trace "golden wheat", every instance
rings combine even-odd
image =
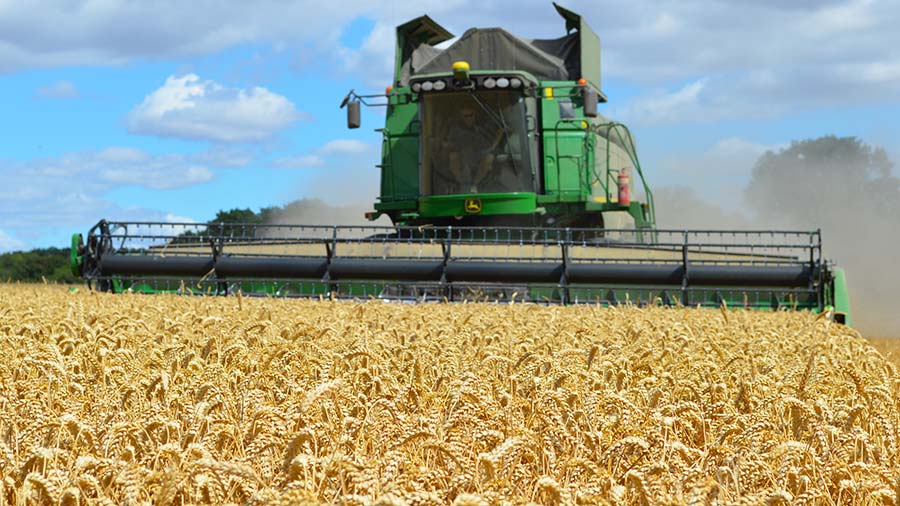
[[[890,337],[874,337],[868,336],[867,338],[873,346],[875,348],[883,354],[888,360],[892,361],[895,365],[900,366],[900,336]]]
[[[809,314],[624,307],[543,307],[531,305],[451,304],[407,305],[382,303],[98,294],[49,286],[2,285],[0,299],[0,501],[10,504],[295,504],[400,505],[611,504],[897,504],[900,487],[900,378],[896,369],[854,331]]]

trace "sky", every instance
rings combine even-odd
[[[349,89],[379,93],[390,83],[395,25],[426,13],[457,36],[470,27],[500,26],[524,38],[553,38],[564,34],[564,25],[548,1],[451,0],[418,2],[175,0],[0,0],[0,252],[66,244],[72,232],[85,232],[100,219],[179,221],[206,221],[221,209],[283,205],[299,198],[319,198],[331,204],[365,205],[374,201],[378,180],[377,168],[382,110],[364,109],[362,129],[349,131],[338,105]],[[853,136],[886,149],[892,160],[900,160],[900,4],[889,0],[575,1],[559,2],[582,15],[602,39],[603,90],[610,100],[600,112],[628,124],[635,134],[644,171],[653,187],[688,187],[715,208],[739,212],[753,163],[763,152],[788,146],[792,140],[828,135]]]

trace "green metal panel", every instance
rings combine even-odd
[[[844,269],[840,268],[834,269],[833,291],[832,295],[834,300],[833,303],[835,315],[839,317],[843,316],[844,324],[848,326],[852,326],[850,303],[848,288]]]
[[[582,77],[599,90],[602,101],[606,101],[606,96],[603,94],[601,86],[601,59],[600,57],[601,45],[599,38],[582,19],[580,32],[581,38],[581,63]]]
[[[566,31],[579,30],[581,76],[594,86],[598,91],[602,90],[601,85],[601,43],[599,38],[596,34],[584,20],[582,16],[554,3],[554,6],[558,12],[566,21]],[[601,92],[602,101],[607,98]]]
[[[682,290],[675,288],[664,289],[660,288],[611,285],[603,287],[586,287],[571,285],[567,288],[557,284],[537,283],[523,283],[514,288],[520,295],[527,291],[532,300],[542,300],[559,303],[565,300],[578,303],[600,303],[604,305],[631,303],[636,305],[721,307],[724,301],[727,308],[766,311],[772,311],[784,308],[814,312],[818,309],[816,297],[809,294],[797,297],[785,295],[777,299],[762,292],[748,294],[745,290],[726,287],[713,292],[692,293],[686,302]],[[328,281],[313,279],[301,280],[265,281],[242,281],[230,283],[228,293],[234,294],[240,291],[246,294],[277,296],[289,296],[294,295],[328,297],[332,287]],[[115,293],[226,295],[219,284],[200,286],[189,280],[166,287],[156,286],[151,280],[129,279],[113,279],[109,287]],[[390,288],[389,284],[359,280],[342,284],[344,297],[357,297],[363,299],[380,296],[383,291]],[[844,322],[849,325],[849,318]]]
[[[544,186],[546,194],[555,196],[555,200],[566,202],[584,202],[590,190],[587,181],[586,168],[594,162],[588,144],[589,136],[584,127],[588,124],[583,116],[579,89],[570,82],[544,82],[539,89],[542,97],[540,101],[542,139],[543,137]],[[573,115],[570,119],[562,117],[560,108],[571,108]],[[552,96],[547,95],[548,88],[552,90]]]
[[[402,88],[397,90],[390,96],[385,125],[383,132],[381,195],[381,202],[414,199],[418,197],[419,191],[418,155],[419,143],[418,104],[412,101],[412,96],[407,89]]]
[[[386,202],[375,203],[374,208],[379,211],[406,210],[416,210],[418,203],[417,199],[411,200],[398,200]]]
[[[80,233],[76,233],[71,236],[70,257],[70,269],[73,275],[80,278],[82,274],[81,272],[84,261],[83,256],[79,255],[79,247],[82,241],[82,237]]]
[[[545,158],[548,150],[553,150],[552,155],[556,162],[557,191],[561,201],[585,201],[585,180],[584,171],[587,164],[588,152],[585,148],[585,139],[584,132],[558,131],[554,134],[549,135],[545,142]]]
[[[520,192],[522,193],[508,193],[447,195],[424,197],[419,200],[419,212],[422,217],[438,217],[476,215],[494,215],[527,214],[536,212],[536,197],[534,193]],[[476,213],[466,210],[466,201],[473,199],[479,201],[482,209]]]

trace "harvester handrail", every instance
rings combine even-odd
[[[337,242],[393,243],[402,241],[423,243],[436,242],[477,242],[494,243],[602,245],[608,247],[626,247],[675,248],[687,245],[695,247],[756,248],[792,248],[807,249],[821,255],[821,231],[785,230],[736,230],[718,229],[698,230],[658,229],[654,231],[657,240],[650,244],[640,241],[642,229],[608,229],[601,231],[589,228],[473,227],[432,227],[332,226],[283,224],[224,223],[110,222],[103,221],[91,229],[88,236],[97,236],[104,241],[121,240],[170,240],[182,244],[215,240],[221,242],[252,241],[260,244],[264,242],[275,244],[286,242],[297,243],[316,242],[324,238]]]
[[[300,224],[229,222],[178,222],[156,221],[110,221],[104,220],[100,223],[105,223],[111,227],[127,226],[200,227],[250,227],[281,228],[288,229],[295,228],[328,230],[337,229],[349,230],[416,231],[434,230],[481,231],[488,230],[558,232],[597,231],[596,229],[581,227],[536,228],[523,226],[491,226],[471,227],[455,226],[449,227],[421,226],[353,225],[328,225]],[[812,237],[820,236],[820,230],[782,229],[696,229],[662,228],[655,230],[661,233],[684,234],[711,234],[709,233],[756,235],[764,234],[793,235]],[[604,229],[604,232],[646,232],[645,230],[634,228],[621,228],[617,229]]]
[[[384,238],[280,238],[249,236],[229,236],[225,244],[252,243],[258,245],[297,244],[313,244],[325,242],[335,242],[341,244],[361,243],[376,244],[416,243],[429,244],[451,243],[545,245],[565,244],[611,248],[618,248],[660,250],[669,249],[676,250],[684,246],[685,242],[657,242],[650,245],[640,241],[598,241],[573,239],[569,240],[558,238],[544,239],[523,239],[511,241],[498,237],[493,238],[485,237],[428,237]],[[714,247],[735,249],[744,248],[811,249],[809,245],[757,242],[689,242],[687,246],[699,248]],[[178,239],[180,236],[166,236],[143,234],[112,234],[106,236],[112,239],[144,239],[153,240]],[[219,235],[210,234],[191,236],[196,241],[166,244],[173,245],[203,244],[204,240],[225,238]]]
[[[626,140],[619,131],[620,128],[624,130],[627,135],[628,148],[625,150],[629,157],[640,179],[647,198],[647,203],[649,211],[649,220],[651,227],[655,227],[656,222],[655,211],[655,201],[652,191],[646,181],[641,167],[633,137],[628,127],[621,123],[613,121],[594,126],[595,133],[599,134],[601,130],[605,128],[606,132],[606,136],[602,136],[606,139],[607,184],[605,186],[608,188],[611,183],[609,170],[610,160],[610,134],[613,130],[621,141],[625,142]]]
[[[551,252],[561,247],[563,258],[572,254],[567,248],[579,247],[575,260],[597,264],[604,263],[602,251],[645,251],[649,254],[663,254],[661,258],[633,259],[627,254],[610,260],[626,265],[670,264],[674,257],[687,268],[690,263],[701,265],[808,265],[812,269],[821,264],[821,235],[819,231],[733,230],[659,230],[656,243],[648,244],[640,240],[641,229],[612,229],[601,232],[588,228],[474,227],[419,227],[339,226],[233,223],[175,223],[146,221],[142,222],[102,222],[90,230],[97,236],[87,244],[96,246],[99,251],[89,251],[90,255],[99,259],[102,255],[180,257],[216,257],[220,255],[254,258],[300,258],[325,256],[332,258],[344,257],[346,245],[354,244],[391,247],[403,244],[419,248],[430,245],[448,251],[455,245],[525,246],[542,248],[525,256],[505,255],[498,250],[487,256],[468,254],[467,258],[494,262],[556,260],[561,254]],[[391,259],[415,258],[415,254],[396,252]],[[388,255],[387,250],[373,250],[372,257]]]

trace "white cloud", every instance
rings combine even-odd
[[[684,28],[684,23],[672,13],[668,12],[661,12],[654,18],[652,22],[644,27],[644,30],[656,36],[669,36],[677,33]]]
[[[336,139],[325,144],[319,151],[321,154],[359,154],[364,153],[370,150],[372,145],[361,141],[349,139]]]
[[[164,85],[147,96],[144,101],[130,112],[126,121],[129,131],[133,133],[177,138],[207,140],[223,142],[260,141],[271,137],[279,131],[289,126],[302,116],[288,99],[261,87],[242,89],[226,88],[210,80],[201,80],[196,74],[188,74],[180,77],[172,76],[167,79]]]
[[[150,158],[149,154],[139,149],[124,147],[109,147],[96,154],[97,161],[114,164],[119,163],[137,163],[146,161]]]
[[[0,230],[0,253],[15,251],[20,251],[26,249],[25,243],[3,231],[4,230]]]
[[[220,145],[216,145],[211,149],[197,153],[191,156],[191,159],[197,163],[204,165],[221,168],[234,168],[245,167],[253,161],[254,157],[253,153],[239,149],[234,149]]]
[[[840,5],[827,6],[812,13],[809,20],[808,26],[812,34],[825,38],[829,38],[839,34],[852,34],[856,32],[877,28],[877,21],[872,6],[873,2],[869,0],[858,0],[844,3]]]
[[[325,163],[323,159],[319,155],[311,154],[303,155],[282,157],[278,158],[272,162],[271,166],[275,168],[298,169],[323,167]]]
[[[900,79],[900,58],[896,61],[888,62],[873,62],[855,65],[844,65],[837,70],[847,78],[854,79],[858,79],[871,84],[896,84]]]
[[[182,157],[161,157],[137,170],[127,165],[121,165],[114,168],[103,169],[99,172],[99,176],[102,181],[116,185],[140,185],[153,189],[162,190],[189,186],[210,181],[213,177],[212,173],[207,167],[188,165],[183,165]]]
[[[0,72],[39,67],[83,65],[120,65],[140,59],[167,59],[213,53],[239,44],[264,43],[301,46],[311,41],[326,47],[339,35],[339,26],[361,13],[382,10],[379,5],[357,0],[323,3],[312,0],[285,2],[278,0],[262,0],[251,2],[232,0],[198,0],[190,2],[167,0],[136,2],[125,0],[30,0],[26,2],[7,1],[0,4]]]
[[[886,82],[897,69],[889,66],[851,66],[833,66],[812,77],[811,70],[798,67],[790,71],[756,70],[738,75],[724,75],[704,77],[666,89],[659,89],[631,98],[624,102],[611,102],[606,112],[616,119],[635,125],[714,123],[724,120],[768,120],[804,109],[835,106],[847,92],[858,93],[858,88],[867,87],[872,94],[867,98],[859,97],[855,106],[872,102],[882,81]]]
[[[701,94],[710,79],[704,78],[687,84],[673,92],[657,92],[652,95],[636,99],[620,110],[618,114],[623,119],[637,123],[650,124],[677,122],[683,122],[685,118],[696,114],[700,108]]]
[[[332,166],[335,159],[342,160],[361,160],[368,157],[371,163],[375,159],[377,147],[372,144],[353,139],[334,139],[309,153],[278,158],[272,162],[271,166],[275,168],[294,168],[299,169]]]
[[[197,223],[197,220],[189,217],[181,216],[170,213],[166,213],[163,221],[170,223]]]
[[[900,58],[900,32],[895,29],[900,19],[900,4],[887,0],[759,1],[703,2],[696,1],[652,3],[660,16],[668,13],[680,22],[670,31],[638,29],[642,11],[651,5],[650,0],[637,0],[613,16],[602,16],[600,5],[588,7],[582,12],[604,40],[603,68],[607,79],[625,80],[633,85],[676,91],[680,83],[696,81],[700,77],[710,78],[701,93],[694,120],[777,117],[816,107],[837,107],[900,102],[900,88],[892,78]]]
[[[40,225],[57,219],[65,220],[97,205],[105,192],[122,185],[135,185],[153,189],[179,188],[212,180],[213,175],[210,169],[192,162],[189,156],[173,154],[152,155],[132,148],[113,147],[102,150],[66,154],[61,156],[31,160],[26,162],[0,161],[0,169],[4,173],[5,183],[0,189],[0,229],[18,228],[23,223]],[[38,219],[30,219],[26,216],[42,216]],[[17,215],[24,218],[18,221]]]
[[[539,0],[476,2],[469,0],[427,0],[397,4],[388,9],[379,3],[355,0],[327,3],[304,0],[286,3],[279,0],[240,1],[222,0],[131,2],[124,0],[34,0],[26,2],[6,2],[0,12],[0,72],[36,67],[83,65],[120,65],[138,60],[180,58],[213,53],[242,44],[265,44],[297,61],[314,62],[323,57],[337,68],[361,78],[375,91],[388,84],[394,51],[393,34],[395,25],[425,13],[458,35],[471,26],[501,26],[525,38],[556,37],[562,34],[562,23],[547,1]],[[758,89],[747,83],[739,94],[709,89],[709,95],[761,102],[777,100],[771,111],[778,114],[809,106],[866,104],[900,100],[900,89],[885,71],[900,60],[900,5],[890,0],[792,0],[671,1],[635,0],[610,9],[608,2],[569,0],[567,7],[581,13],[602,39],[604,77],[655,89],[675,90],[676,83],[693,82],[703,76],[730,76],[708,86],[744,84],[754,73],[771,72],[773,86]],[[347,25],[360,16],[374,21],[374,27],[358,47],[341,47],[340,38]],[[863,69],[854,75],[835,70],[844,67]],[[701,104],[701,108],[718,106],[713,101]],[[297,30],[297,19],[303,19],[303,30]]]
[[[457,14],[456,18],[468,18],[474,4],[468,0],[426,0],[410,3],[394,3],[387,7],[381,3],[364,0],[342,0],[338,2],[265,0],[196,0],[189,2],[166,0],[139,2],[124,0],[29,0],[24,2],[7,1],[0,4],[0,73],[32,68],[84,65],[122,65],[138,61],[161,59],[169,60],[211,54],[240,45],[268,45],[277,51],[291,54],[293,58],[307,62],[323,56],[343,67],[344,59],[335,58],[344,27],[360,16],[374,20],[391,33],[396,25],[426,13],[436,16]],[[383,67],[389,64],[393,43],[391,39],[389,48],[373,53],[378,59],[358,59],[360,63]],[[362,76],[372,76],[370,66]]]
[[[170,154],[153,155],[138,149],[119,147],[112,147],[96,152],[71,153],[58,158],[39,159],[22,165],[24,172],[68,179],[76,176],[88,178],[98,184],[109,186],[116,186],[125,184],[138,185],[153,189],[169,189],[183,187],[212,180],[213,174],[209,169],[192,161],[188,155]]]
[[[353,48],[337,47],[334,57],[345,72],[360,75],[368,86],[375,88],[386,86],[392,82],[394,60],[389,55],[393,54],[395,47],[396,28],[383,21],[378,21],[359,48]]]
[[[49,85],[39,87],[36,91],[36,96],[40,98],[57,99],[72,99],[80,97],[80,93],[73,83],[65,80],[61,80]]]
[[[110,201],[106,194],[128,184],[156,190],[174,189],[210,181],[214,175],[211,169],[192,160],[194,155],[172,154],[154,154],[128,147],[111,147],[98,151],[87,151],[25,161],[0,160],[0,171],[4,176],[4,185],[0,186],[0,230],[5,231],[21,243],[11,243],[0,235],[0,246],[11,244],[25,248],[33,245],[32,241],[47,237],[48,231],[65,230],[94,223],[101,217],[118,220],[177,221],[188,218],[167,215],[163,212],[138,206],[123,208]]]

